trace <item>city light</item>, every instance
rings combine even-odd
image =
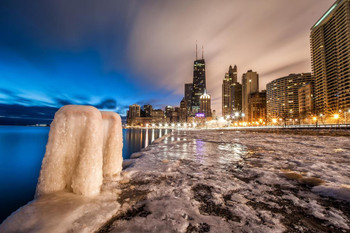
[[[317,121],[317,117],[313,117],[313,120],[316,121]]]
[[[339,114],[334,114],[333,118],[335,119],[339,119]]]
[[[277,123],[277,119],[273,118],[272,121],[274,124]]]

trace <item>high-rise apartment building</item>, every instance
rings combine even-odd
[[[299,117],[299,103],[298,94],[299,88],[308,83],[312,82],[312,78],[311,73],[304,73],[300,74],[291,74],[288,76],[279,78],[267,84],[267,117],[269,121],[273,118],[279,118],[286,119],[288,118],[293,119]]]
[[[232,112],[234,113],[238,112],[241,113],[242,111],[242,85],[240,83],[236,82],[232,85],[231,89],[232,103]]]
[[[203,95],[200,96],[200,108],[199,112],[204,114],[205,117],[211,117],[211,96],[206,93],[206,90]]]
[[[247,72],[243,74],[242,79],[242,112],[243,112],[245,116],[244,119],[247,119],[248,113],[248,100],[249,94],[259,92],[259,76],[257,72],[253,72],[252,70],[248,70]]]
[[[191,110],[192,114],[194,114],[198,112],[200,108],[200,96],[203,95],[206,88],[206,82],[205,65],[205,61],[203,57],[203,49],[202,52],[202,59],[197,59],[197,55],[195,60],[194,62],[193,79],[193,83],[191,99]]]
[[[312,27],[310,36],[311,44],[312,69],[315,80],[315,109],[317,114],[331,114],[340,110],[346,111],[346,110],[350,109],[350,0],[337,0],[331,7]]]
[[[249,94],[248,99],[248,121],[251,122],[266,122],[266,92],[265,90],[263,91]]]
[[[233,69],[231,65],[229,68],[229,70],[225,75],[222,86],[222,114],[223,116],[232,115],[233,107],[232,105],[233,101],[232,91],[232,87],[236,82],[237,84],[237,66],[235,65]]]
[[[187,115],[189,115],[191,111],[191,101],[192,93],[193,83],[186,83],[185,85],[185,89],[184,98],[186,102],[187,108]]]
[[[307,83],[299,88],[298,91],[299,111],[300,118],[306,118],[312,116],[314,113],[314,94],[313,87],[312,83]]]

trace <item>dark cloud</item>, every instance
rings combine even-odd
[[[286,75],[290,74],[288,72],[296,73],[300,72],[299,73],[303,72],[303,70],[298,70],[299,68],[304,66],[308,64],[309,62],[309,60],[306,59],[302,60],[294,62],[278,67],[275,68],[267,71],[264,73],[259,74],[263,77],[269,76],[273,76],[278,77],[277,75],[282,73],[283,71]],[[310,72],[309,70],[308,72]]]
[[[99,109],[116,109],[117,107],[117,101],[113,99],[106,99],[104,100],[100,103],[97,105],[94,106],[97,107]]]

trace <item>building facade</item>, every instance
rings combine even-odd
[[[340,110],[347,111],[350,107],[350,0],[337,0],[331,7],[316,23],[311,29],[310,37],[311,45],[312,71],[315,78],[315,110],[317,114],[332,114]]]
[[[242,85],[240,83],[236,82],[235,84],[234,82],[231,88],[232,104],[232,112],[234,113],[238,112],[241,113],[242,111]]]
[[[229,68],[229,70],[225,75],[222,86],[222,115],[225,116],[232,115],[233,111],[233,106],[232,108],[233,100],[232,92],[233,84],[236,83],[237,83],[237,66],[235,65],[233,69],[231,65]]]
[[[259,124],[263,122],[266,122],[266,92],[265,90],[263,91],[249,94],[248,99],[248,121],[251,122],[260,122]]]
[[[204,114],[205,117],[211,117],[211,96],[206,93],[206,90],[204,94],[200,96],[200,108],[199,112]]]
[[[206,89],[206,80],[205,65],[205,61],[202,56],[202,59],[196,59],[194,62],[193,79],[193,83],[191,99],[191,109],[192,115],[198,112],[200,108],[200,96],[204,94],[204,90]]]
[[[143,109],[144,107],[145,117],[151,117],[151,114],[153,109],[152,105],[146,104],[148,105],[144,105]]]
[[[314,100],[313,87],[312,83],[307,83],[299,88],[298,91],[299,112],[299,114],[301,119],[307,118],[315,114],[314,107]]]
[[[259,76],[257,72],[253,72],[252,70],[248,70],[247,72],[243,74],[242,79],[242,111],[244,114],[244,119],[247,120],[248,112],[248,100],[249,94],[259,92]]]
[[[285,120],[291,118],[289,119],[299,118],[299,103],[298,94],[299,88],[308,83],[312,83],[312,78],[311,73],[304,73],[300,74],[291,74],[285,77],[279,78],[267,84],[267,117],[269,122],[274,118],[281,118]]]
[[[187,106],[187,103],[185,99],[184,97],[180,103],[179,114],[179,121],[182,122],[187,122],[187,115],[188,117],[187,108],[188,110]]]
[[[191,99],[192,95],[193,83],[186,83],[185,85],[185,89],[184,98],[186,102],[187,110],[187,114],[188,116],[191,112]]]

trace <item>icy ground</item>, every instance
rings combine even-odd
[[[247,132],[223,131],[177,131],[160,139],[141,152],[133,155],[133,164],[124,170],[124,178],[120,184],[105,184],[104,189],[120,189],[118,201],[121,206],[113,218],[102,227],[98,232],[350,232],[350,137],[285,135]]]

